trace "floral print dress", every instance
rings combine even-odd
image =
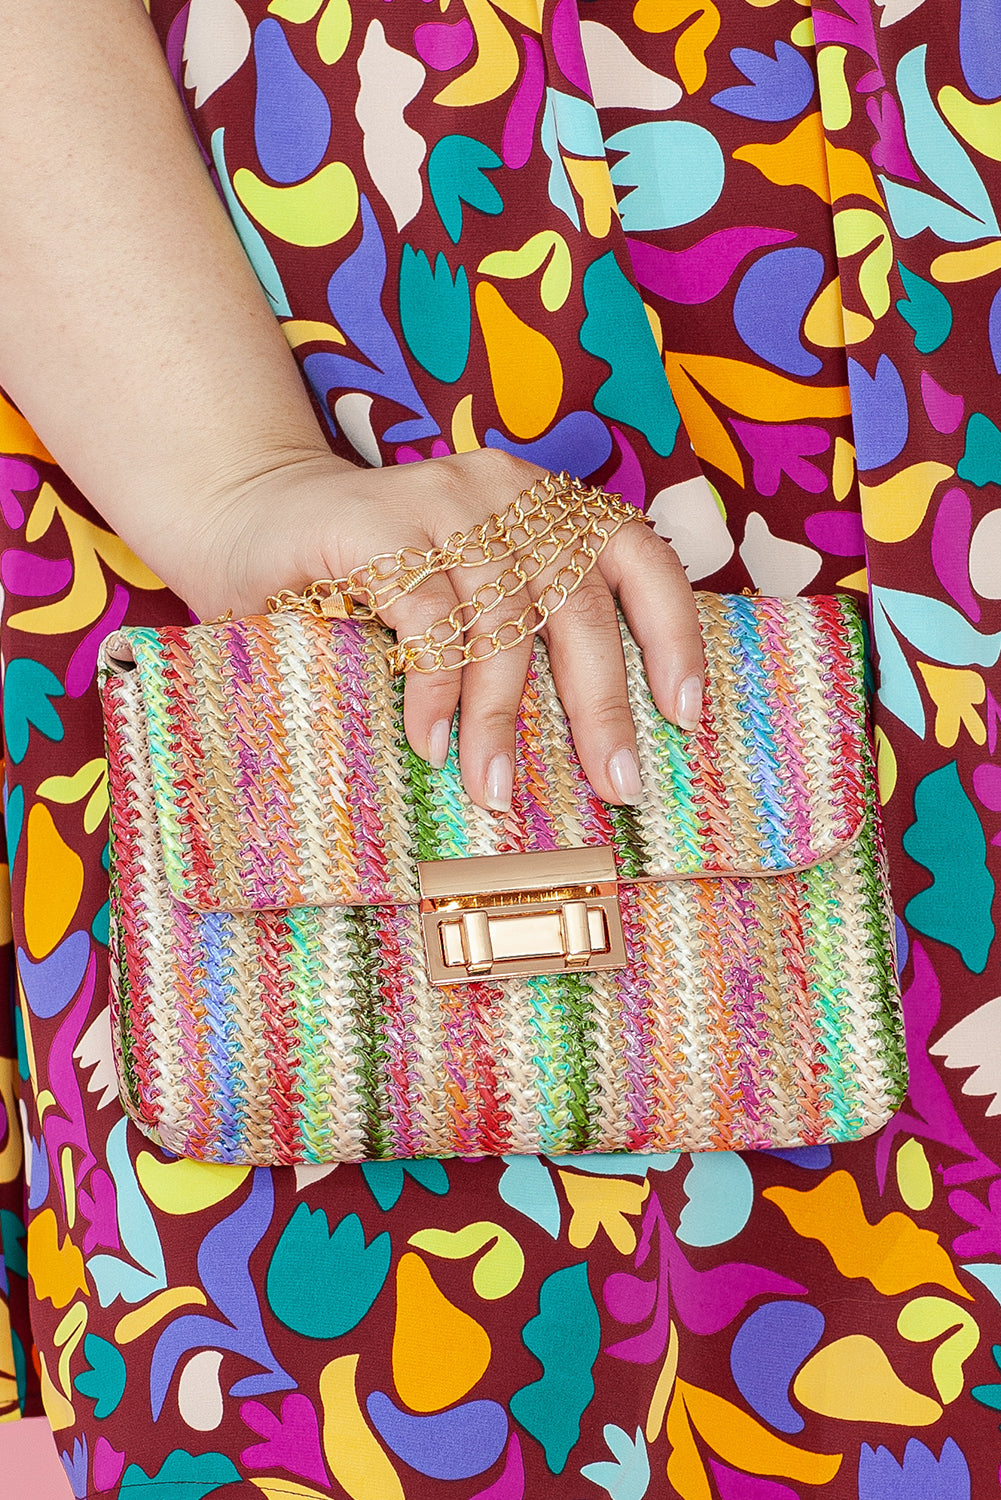
[[[631,1500],[677,1494],[684,1500],[969,1500],[997,1493],[1001,1396],[1001,945],[995,931],[1001,828],[1001,9],[995,0],[149,0],[151,15],[208,164],[338,452],[363,465],[405,463],[488,444],[597,479],[648,510],[700,588],[851,593],[871,620],[878,766],[890,846],[911,1071],[907,1104],[877,1137],[849,1146],[734,1155],[425,1161],[267,1171],[175,1161],[126,1126],[113,1085],[107,1005],[106,786],[94,672],[99,641],[122,623],[170,623],[188,615],[91,510],[9,402],[0,401],[6,831],[11,894],[6,954],[13,1006],[0,1028],[0,1414],[47,1412],[75,1496],[188,1500],[216,1494],[344,1500]]]

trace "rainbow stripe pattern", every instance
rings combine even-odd
[[[700,594],[708,683],[701,726],[691,735],[664,721],[651,700],[637,646],[622,628],[645,794],[638,808],[609,807],[596,797],[580,769],[542,645],[537,643],[519,720],[515,793],[510,815],[492,815],[471,804],[459,780],[456,733],[445,769],[435,772],[404,741],[401,684],[388,674],[384,629],[290,613],[191,628],[129,629],[109,639],[102,652],[102,686],[112,799],[112,1024],[123,1102],[138,1126],[174,1153],[221,1163],[296,1163],[478,1154],[783,1148],[856,1138],[879,1128],[903,1098],[906,1078],[890,904],[865,714],[861,623],[845,598],[776,600]],[[628,959],[625,969],[437,986],[427,980],[417,906],[416,861],[609,843],[615,851]]]

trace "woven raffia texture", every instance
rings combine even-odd
[[[889,901],[864,715],[862,632],[852,604],[839,598],[776,600],[700,595],[709,684],[700,729],[688,735],[662,720],[651,701],[637,645],[623,632],[645,792],[639,808],[611,808],[595,797],[578,765],[543,647],[537,643],[520,719],[513,810],[503,818],[474,807],[460,785],[455,738],[447,766],[437,773],[410,750],[402,734],[402,688],[384,664],[385,631],[286,614],[201,627],[125,631],[105,644],[103,691],[112,795],[112,1017],[123,1099],[136,1123],[173,1152],[220,1162],[315,1162],[454,1154],[783,1147],[854,1138],[878,1128],[900,1101],[906,1081]],[[629,964],[621,971],[433,986],[426,977],[417,908],[416,861],[595,844],[615,848]],[[130,651],[135,670],[112,669]]]

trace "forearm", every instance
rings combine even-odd
[[[0,380],[60,463],[115,529],[156,566],[165,544],[215,494],[273,465],[326,451],[325,441],[289,350],[208,177],[140,0],[0,0],[4,82],[0,98]]]

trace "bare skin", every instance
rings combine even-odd
[[[258,612],[273,591],[346,574],[373,555],[409,546],[425,551],[504,507],[538,472],[503,452],[482,450],[395,469],[361,469],[331,454],[292,356],[206,173],[140,0],[0,0],[5,74],[0,105],[0,382],[80,489],[122,538],[201,618]],[[629,523],[613,538],[584,585],[551,620],[545,638],[582,765],[598,794],[612,802],[635,801],[640,789],[615,609],[617,598],[642,650],[655,701],[667,717],[690,726],[699,714],[703,663],[693,596],[674,551],[645,526]],[[459,671],[407,676],[405,730],[416,752],[440,764],[447,731],[461,695],[460,758],[464,782],[475,802],[501,809],[510,802],[515,720],[529,657],[528,643]],[[385,622],[401,636],[420,634],[465,596],[467,579],[443,574],[385,610]],[[529,600],[511,599],[512,616]]]

